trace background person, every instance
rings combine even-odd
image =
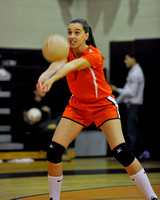
[[[47,126],[51,124],[52,123],[51,114],[51,109],[48,104],[48,102],[45,96],[45,94],[41,94],[36,90],[38,89],[34,89],[33,94],[30,99],[26,102],[26,106],[24,103],[23,114],[23,125],[24,141],[25,149],[29,150],[32,149],[37,150],[35,149],[45,150],[47,147],[48,143],[50,140],[52,134],[49,134],[47,131]],[[32,118],[29,114],[30,110],[34,109],[33,108],[37,110],[41,114],[40,118],[37,114],[37,117],[34,116],[34,114]],[[38,135],[39,139],[39,142],[36,146],[35,143]]]
[[[125,57],[124,63],[125,62],[127,68],[131,68],[126,79],[126,82],[123,88],[118,88],[117,86],[111,85],[112,92],[113,91],[119,93],[119,95],[117,99],[118,104],[123,103],[127,104],[126,105],[127,111],[127,129],[128,145],[130,149],[134,154],[138,156],[137,147],[137,146],[140,147],[141,151],[141,155],[139,157],[140,160],[145,159],[149,159],[150,157],[150,152],[145,149],[145,145],[142,138],[142,134],[139,132],[138,125],[140,110],[143,103],[144,92],[145,82],[145,78],[142,70],[137,60],[136,56],[134,52],[129,52]]]

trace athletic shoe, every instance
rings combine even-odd
[[[144,151],[138,158],[139,161],[146,160],[151,158],[150,152],[148,151]]]
[[[151,200],[160,200],[158,198],[152,197],[151,196]]]

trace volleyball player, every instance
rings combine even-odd
[[[49,67],[40,77],[37,84],[37,87],[40,93],[45,93],[49,91],[54,82],[66,76],[71,93],[73,94],[69,102],[69,104],[65,109],[63,116],[55,132],[52,140],[49,145],[47,154],[48,166],[48,176],[49,184],[50,200],[60,200],[60,191],[63,177],[62,170],[62,154],[68,146],[84,128],[94,122],[96,126],[102,130],[107,139],[115,157],[125,168],[130,177],[145,195],[148,200],[157,200],[157,197],[153,190],[151,185],[145,172],[138,160],[132,155],[125,143],[121,127],[121,123],[117,103],[113,95],[110,87],[106,81],[103,72],[103,59],[100,51],[96,47],[90,26],[88,24],[85,20],[79,18],[70,22],[68,29],[68,41],[70,46],[70,50],[67,59],[52,63]]]

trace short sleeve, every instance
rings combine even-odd
[[[100,65],[104,64],[103,63],[103,59],[101,53],[100,53],[96,51],[91,51],[93,50],[89,51],[86,55],[84,55],[80,58],[83,58],[89,61],[94,69]]]

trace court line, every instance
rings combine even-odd
[[[122,185],[118,186],[110,186],[106,187],[94,188],[90,188],[82,189],[72,190],[62,191],[62,193],[73,192],[79,191],[83,191],[86,190],[84,191],[90,190],[103,189],[107,188],[105,189],[110,188],[120,188],[127,187],[125,188],[134,187],[132,186],[137,187],[134,185]],[[119,197],[121,198],[114,198],[98,199],[93,199],[96,200],[117,200],[115,199],[120,200],[122,200],[127,199],[125,200],[130,199],[144,199],[144,197],[125,197],[127,198],[123,197]],[[43,193],[45,194],[40,194],[28,196],[20,197],[12,199],[10,200],[19,200],[23,199],[25,200],[25,198],[35,197],[47,195],[50,193]],[[156,184],[152,184],[152,186],[160,186],[160,185]],[[92,200],[91,198],[90,200]]]
[[[125,169],[95,169],[93,170],[65,170],[63,171],[63,175],[88,175],[105,174],[117,174],[126,173]],[[0,179],[15,178],[34,177],[38,177],[47,176],[48,171],[38,171],[40,172],[34,171],[36,172],[27,172],[5,173],[0,173]],[[158,173],[160,172],[160,168],[145,168],[145,171],[148,173]]]

